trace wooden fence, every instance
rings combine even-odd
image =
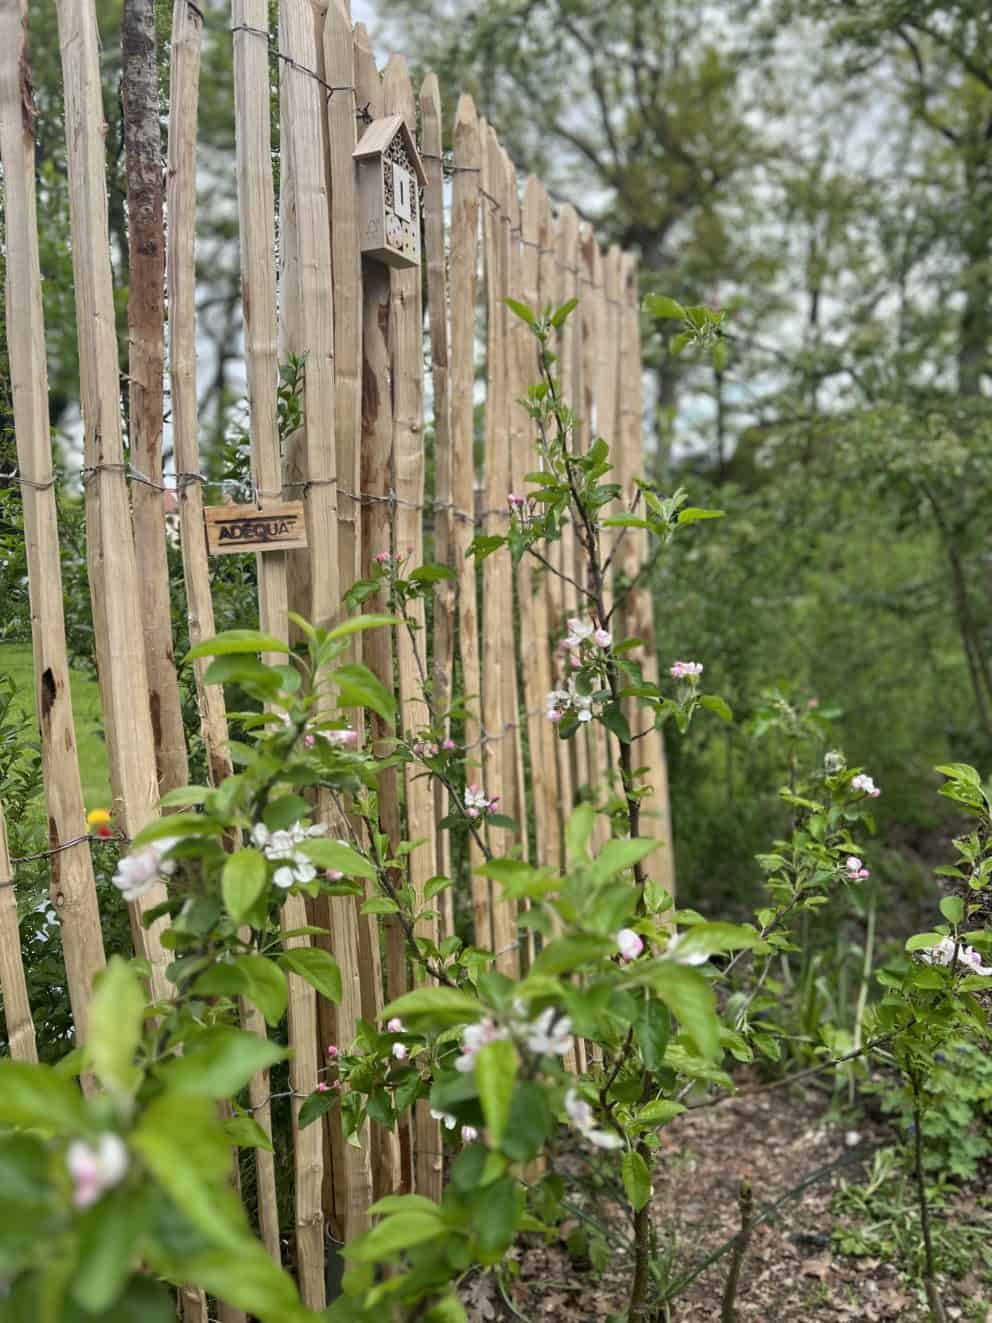
[[[325,626],[339,615],[341,594],[385,550],[423,559],[425,524],[433,532],[433,556],[458,574],[436,592],[427,662],[440,708],[446,707],[456,666],[471,702],[463,737],[476,774],[520,828],[489,833],[498,851],[523,850],[563,867],[562,820],[576,797],[607,795],[613,770],[598,728],[562,743],[543,710],[559,671],[554,649],[579,601],[568,581],[494,555],[479,568],[465,552],[476,531],[506,529],[509,498],[535,463],[533,424],[518,401],[538,373],[535,343],[503,302],[509,296],[539,307],[580,299],[558,340],[564,396],[578,416],[577,445],[605,437],[628,502],[642,461],[637,263],[614,247],[605,253],[568,203],[556,210],[539,180],[520,181],[496,133],[463,94],[446,141],[438,79],[429,73],[416,100],[405,60],[393,55],[380,76],[362,25],[353,26],[344,0],[280,0],[278,32],[268,31],[268,0],[231,0],[240,250],[253,490],[258,500],[303,499],[309,547],[258,555],[258,619],[266,632],[288,639],[290,608]],[[201,474],[195,375],[195,264],[198,83],[203,16],[196,4],[174,0],[167,180],[168,365],[175,472],[162,476],[161,431],[124,442],[108,229],[97,28],[94,0],[58,0],[79,344],[89,581],[116,820],[127,840],[146,825],[187,760],[162,712],[174,693],[161,490],[176,491],[190,638],[196,644],[215,630],[202,511],[212,490]],[[63,612],[38,247],[26,0],[0,2],[0,146],[4,173],[9,350],[30,585],[37,699],[51,855],[51,902],[62,923],[67,984],[77,1036],[85,1039],[88,989],[105,960],[76,751]],[[369,1126],[358,1147],[344,1144],[336,1116],[300,1131],[294,1102],[294,1260],[306,1302],[323,1304],[325,1226],[340,1240],[363,1230],[372,1198],[403,1187],[438,1196],[443,1152],[438,1126],[422,1106],[406,1134]],[[304,1096],[316,1087],[324,1043],[350,1043],[360,1016],[372,1020],[410,977],[398,927],[360,914],[356,898],[332,898],[310,908],[343,972],[343,1002],[333,1008],[294,976],[289,1005],[292,1092]],[[354,147],[368,121],[400,114],[423,154],[423,269],[394,270],[361,257]],[[415,891],[451,863],[443,794],[425,779],[388,773],[378,786],[382,829],[419,842],[408,863]],[[474,850],[439,923],[449,933],[457,921],[506,973],[517,974],[530,955],[515,907],[473,872]],[[36,1051],[18,938],[15,882],[0,818],[0,973],[11,1053],[30,1060]],[[428,721],[408,637],[379,631],[355,637],[353,652],[391,686],[397,662],[402,735]],[[194,663],[201,734],[213,783],[231,770],[223,690],[205,685],[203,662]],[[259,1232],[274,1257],[284,1252],[272,1154],[256,1151]],[[306,358],[300,429],[280,437],[277,403],[278,364],[291,353]],[[626,595],[615,632],[644,638],[644,673],[657,677],[651,597],[645,587]],[[670,840],[663,743],[652,734],[637,746],[655,788],[646,829]],[[134,910],[134,947],[149,960],[153,993],[168,995],[159,926],[146,931]],[[132,327],[131,377],[156,399],[155,355],[137,351]],[[279,190],[273,184],[270,104],[274,71],[278,72]],[[250,1088],[255,1118],[271,1133],[268,1082],[260,1077]],[[631,532],[616,559],[630,576],[646,551]],[[555,550],[560,571],[574,579],[578,547],[568,534]],[[306,926],[308,903],[296,897],[284,907],[286,928]],[[486,405],[481,468],[475,465],[477,404]],[[374,745],[398,733],[375,717],[365,735]],[[203,1296],[188,1292],[183,1316],[205,1319]],[[424,490],[428,452],[433,455],[434,493]],[[316,813],[333,827],[333,807],[321,799]]]

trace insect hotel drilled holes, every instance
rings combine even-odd
[[[353,153],[358,169],[359,226],[362,255],[398,269],[419,267],[421,260],[421,189],[427,180],[414,140],[401,116],[395,115],[376,120],[367,129]]]

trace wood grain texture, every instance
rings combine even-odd
[[[0,148],[4,177],[6,305],[7,324],[19,330],[7,340],[18,468],[31,485],[21,486],[29,586],[34,671],[49,845],[54,845],[86,835],[86,824],[76,745],[68,667],[56,503],[49,426],[47,370],[36,213],[33,114],[27,41],[28,1],[0,6],[0,46],[8,55],[0,63]],[[61,923],[69,994],[77,1041],[85,1040],[88,999],[93,977],[105,962],[89,843],[85,840],[52,858],[51,901]],[[0,900],[13,903],[12,887]]]
[[[3,1010],[10,1058],[19,1061],[34,1062],[38,1060],[35,1030],[29,1001],[21,947],[15,888],[10,860],[5,815],[0,802],[0,992],[3,998]]]
[[[619,441],[625,452],[625,472],[631,477],[643,473],[642,390],[639,304],[636,259],[625,253],[621,263],[621,340],[618,415]],[[644,801],[642,812],[642,833],[664,840],[665,846],[652,857],[653,871],[657,871],[658,880],[674,894],[675,874],[666,758],[662,734],[657,731],[645,738],[640,756],[648,770],[646,780],[653,790],[651,797]],[[626,634],[644,640],[642,659],[644,679],[650,683],[658,683],[659,670],[652,598],[649,584],[641,580],[628,595],[623,615]],[[624,540],[622,548],[624,574],[632,578],[645,561],[648,551],[646,530],[631,530],[634,536]]]
[[[427,180],[424,191],[424,210],[430,352],[433,395],[434,468],[434,561],[454,569],[454,533],[450,355],[449,350],[447,265],[442,151],[443,143],[440,87],[435,73],[427,73],[420,94],[424,164]],[[434,634],[430,677],[433,702],[443,736],[448,736],[456,626],[457,600],[455,580],[442,580],[436,587],[433,612]],[[450,836],[446,829],[436,828],[436,858],[438,873],[451,876]],[[454,933],[453,888],[442,892],[442,936]],[[445,789],[439,782],[434,787],[436,824],[452,811]]]
[[[164,391],[164,282],[165,268],[164,195],[155,0],[125,0],[121,22],[122,71],[121,88],[128,225],[129,265],[127,314],[129,355],[128,362],[129,447],[132,466],[154,483],[161,485]],[[133,483],[132,494],[136,564],[142,591],[142,626],[159,790],[163,794],[189,782],[187,752],[174,650],[163,492],[142,482]]]
[[[472,98],[462,94],[457,104],[453,134],[454,177],[452,185],[450,259],[451,299],[451,374],[452,498],[455,509],[461,512],[452,525],[454,563],[458,577],[457,632],[464,694],[466,701],[465,742],[468,752],[477,749],[481,733],[480,722],[481,670],[476,561],[465,554],[474,536],[475,486],[475,339],[478,290],[480,177],[482,146],[480,124]],[[483,859],[474,840],[470,838],[469,847],[474,941],[484,949],[491,949],[492,938],[489,882],[476,873]]]
[[[57,10],[63,81],[73,267],[77,317],[84,451],[88,564],[98,670],[117,820],[129,840],[158,815],[158,788],[143,639],[135,624],[142,616],[142,597],[137,576],[121,427],[118,356],[107,215],[106,166],[100,74],[99,37],[93,0],[58,0]],[[167,998],[172,988],[164,974],[170,958],[160,942],[164,919],[145,929],[140,915],[164,901],[167,889],[158,882],[130,907],[135,948],[149,961],[151,989],[155,998]]]
[[[394,554],[407,558],[408,569],[423,564],[423,513],[425,466],[423,434],[424,383],[423,374],[423,317],[420,269],[392,271],[390,311],[393,409],[393,486],[397,499],[394,521]],[[434,796],[428,780],[413,763],[404,764],[407,840],[419,843],[408,856],[408,874],[418,911],[425,907],[424,886],[437,872]],[[421,598],[406,607],[415,624],[413,638],[404,628],[397,631],[398,684],[403,732],[412,733],[430,725],[430,713],[422,695],[429,678],[425,609]],[[418,1104],[414,1119],[414,1183],[417,1191],[429,1198],[440,1198],[443,1157],[439,1123],[431,1118],[427,1106]],[[406,61],[402,56],[392,55],[383,74],[384,113],[402,115],[412,135],[416,133],[415,101]],[[429,918],[416,924],[417,933],[436,942],[437,921]]]

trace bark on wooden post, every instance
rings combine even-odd
[[[391,314],[393,389],[393,467],[396,504],[394,528],[395,551],[412,568],[423,563],[424,448],[423,443],[423,318],[420,270],[415,268],[391,272]],[[418,911],[425,906],[424,886],[437,873],[434,798],[429,782],[412,763],[404,765],[408,841],[421,842],[408,856],[409,877]],[[406,607],[416,626],[413,640],[402,627],[397,633],[397,656],[402,729],[410,733],[429,724],[430,714],[421,694],[429,676],[424,604],[420,599]],[[429,1198],[440,1199],[442,1162],[440,1123],[430,1117],[426,1099],[418,1103],[414,1120],[414,1178],[417,1191]],[[384,112],[403,116],[412,135],[416,134],[415,102],[406,62],[402,56],[392,55],[383,74]],[[436,942],[438,934],[436,919],[417,924],[418,933]]]
[[[98,34],[93,0],[58,0],[57,9],[63,76],[74,283],[77,312],[84,443],[88,560],[98,667],[112,782],[119,823],[130,840],[157,815],[157,781],[143,641],[133,626],[143,611],[137,575],[121,433],[119,375],[108,226]],[[131,907],[133,940],[150,965],[152,993],[157,998],[168,998],[171,988],[164,971],[170,960],[160,941],[164,919],[144,929],[139,916],[165,900],[166,888],[159,882]]]
[[[162,452],[164,371],[164,296],[165,250],[160,105],[154,0],[125,0],[121,22],[123,123],[128,219],[129,267],[128,306],[129,349],[128,384],[130,454],[133,467],[156,487],[136,479],[132,485],[136,562],[142,589],[142,621],[159,789],[163,794],[189,782],[186,743],[174,654],[164,502]]]
[[[8,845],[5,815],[0,802],[0,983],[9,1052],[12,1059],[27,1062],[38,1062],[35,1032],[28,995],[21,948],[16,898]]]
[[[642,408],[642,383],[638,288],[636,259],[626,253],[621,262],[621,338],[619,392],[619,442],[625,453],[625,472],[629,478],[643,473]],[[646,780],[654,793],[643,802],[642,821],[644,834],[659,837],[666,844],[654,857],[659,882],[674,893],[675,873],[666,759],[662,734],[659,730],[645,738],[640,756],[648,770]],[[650,585],[641,580],[628,595],[624,612],[625,633],[643,640],[643,675],[648,683],[657,683],[659,675],[656,638]],[[621,563],[625,577],[633,578],[647,557],[647,539],[644,530],[630,530],[635,535],[624,540]]]
[[[478,290],[480,169],[482,151],[480,125],[471,96],[461,95],[457,105],[453,138],[455,172],[452,185],[451,220],[451,359],[452,497],[456,515],[452,526],[454,561],[458,577],[458,642],[464,692],[468,711],[465,723],[466,751],[472,757],[480,737],[481,664],[480,656],[476,560],[465,555],[474,535],[475,488],[474,443],[475,333]],[[469,840],[474,940],[482,949],[490,949],[492,941],[489,882],[475,872],[483,860],[474,839]]]
[[[34,669],[49,843],[52,847],[87,835],[76,747],[65,632],[57,518],[49,426],[47,370],[36,213],[33,116],[27,36],[28,0],[0,7],[0,48],[8,54],[0,64],[0,155],[3,163],[6,252],[6,314],[8,327],[18,328],[8,339],[16,444],[20,472],[29,583]],[[78,1043],[85,1039],[88,1001],[93,976],[105,963],[89,843],[86,839],[52,857],[51,900],[61,925],[69,995]]]
[[[433,397],[434,445],[434,561],[454,568],[451,407],[443,172],[442,163],[443,145],[440,90],[436,74],[428,73],[420,92],[423,158],[427,179],[424,202],[425,242]],[[446,737],[450,731],[446,713],[450,707],[456,621],[456,581],[444,580],[437,585],[434,602],[434,630],[431,674],[432,698]],[[450,837],[447,830],[437,829],[437,868],[442,875],[451,876]],[[443,936],[454,934],[453,888],[443,891]],[[435,785],[435,821],[439,822],[452,811],[444,786]]]

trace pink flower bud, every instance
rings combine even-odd
[[[619,931],[616,936],[616,943],[622,959],[629,961],[636,959],[644,949],[644,941],[637,932],[628,928]]]
[[[387,1031],[391,1033],[401,1033],[405,1031],[404,1025],[402,1021],[399,1017],[392,1017],[387,1023]]]
[[[325,875],[328,881],[335,882],[342,880],[344,876],[343,872],[339,870],[331,868],[327,868]]]
[[[549,720],[553,723],[557,724],[562,720],[563,714],[562,712],[556,709],[548,713]]]
[[[398,1061],[402,1062],[406,1060],[408,1056],[408,1050],[405,1044],[399,1043],[394,1043],[392,1047],[392,1056]]]
[[[455,741],[449,737],[444,740],[442,746],[443,749],[448,752],[454,751],[457,747]]]
[[[376,563],[381,566],[388,564],[391,560],[391,556],[389,552],[383,551],[376,554],[374,558]]]
[[[600,628],[595,631],[593,636],[596,643],[599,647],[604,649],[610,646],[612,640],[612,636],[610,632],[604,628]]]
[[[325,1082],[319,1082],[316,1087],[317,1091],[321,1092],[325,1092],[329,1091],[329,1085]]]
[[[336,1059],[339,1055],[339,1048],[334,1044],[329,1044],[327,1048],[327,1054],[329,1058]]]
[[[461,1138],[464,1144],[469,1144],[473,1143],[479,1138],[479,1133],[476,1127],[469,1125],[464,1125],[461,1129]]]
[[[315,737],[311,732],[304,735],[303,741],[305,748],[312,748],[315,743]]]

